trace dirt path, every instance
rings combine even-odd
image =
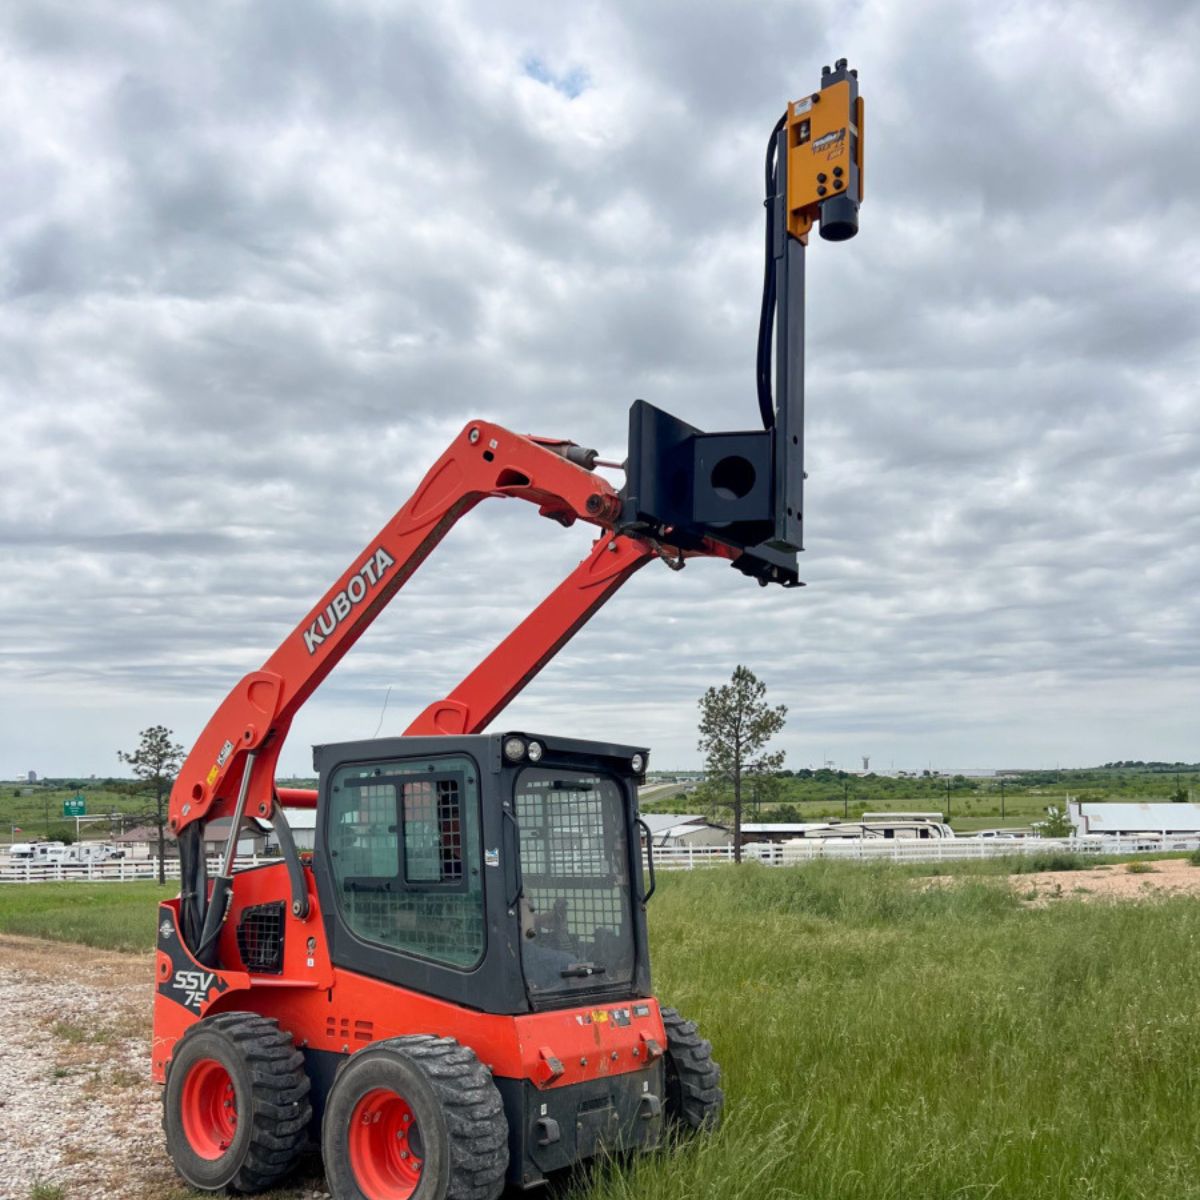
[[[1139,900],[1159,898],[1172,895],[1200,895],[1200,869],[1182,858],[1105,865],[1075,871],[1043,872],[1009,877],[1011,886],[1029,902],[1041,904],[1060,898]]]
[[[73,1200],[187,1200],[195,1194],[180,1183],[165,1153],[160,1124],[160,1092],[148,1076],[152,956],[121,954],[0,934],[0,1200],[30,1200],[38,1183],[44,1196]],[[299,1200],[317,1195],[324,1181],[310,1171],[299,1187],[271,1194],[279,1200]]]

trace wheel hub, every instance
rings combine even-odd
[[[192,1066],[183,1084],[181,1100],[181,1114],[184,1133],[195,1154],[209,1161],[221,1158],[228,1150],[237,1132],[237,1097],[232,1078],[226,1068],[215,1059],[201,1059]]]
[[[424,1163],[423,1143],[417,1122],[409,1104],[401,1095],[388,1089],[378,1088],[365,1093],[355,1106],[350,1121],[348,1145],[351,1168],[361,1190],[368,1200],[410,1200],[420,1180]]]

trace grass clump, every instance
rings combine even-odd
[[[63,1200],[65,1193],[64,1188],[60,1185],[46,1182],[39,1179],[34,1181],[30,1189],[29,1200]]]
[[[80,1045],[92,1040],[90,1031],[83,1026],[69,1020],[59,1020],[54,1022],[51,1028],[52,1035],[55,1039],[73,1045]]]
[[[1157,873],[1157,869],[1149,862],[1135,860],[1126,864],[1125,871],[1130,874],[1142,874]]]

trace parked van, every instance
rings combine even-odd
[[[44,865],[62,861],[68,849],[62,841],[48,841],[49,842],[14,843],[10,848],[10,860],[14,863],[29,863],[33,865]]]
[[[103,843],[91,842],[81,842],[68,847],[66,854],[60,861],[71,864],[85,865],[91,863],[99,863],[123,857],[123,852],[118,850],[114,846]]]

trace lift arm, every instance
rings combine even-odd
[[[242,815],[270,817],[273,805],[275,766],[295,713],[459,519],[487,497],[516,497],[536,504],[541,514],[567,526],[581,519],[604,531],[588,556],[449,696],[426,709],[406,732],[476,732],[506,705],[626,580],[654,556],[681,561],[682,551],[651,539],[616,533],[622,503],[610,483],[581,464],[595,457],[571,443],[520,436],[488,422],[470,422],[426,475],[411,498],[369,544],[259,670],[248,674],[235,686],[204,729],[180,771],[170,798],[169,823],[176,835],[193,822],[228,815],[237,796]],[[735,559],[738,552],[715,542],[687,553]],[[312,804],[316,797],[304,789],[286,789],[280,798],[290,805]]]

